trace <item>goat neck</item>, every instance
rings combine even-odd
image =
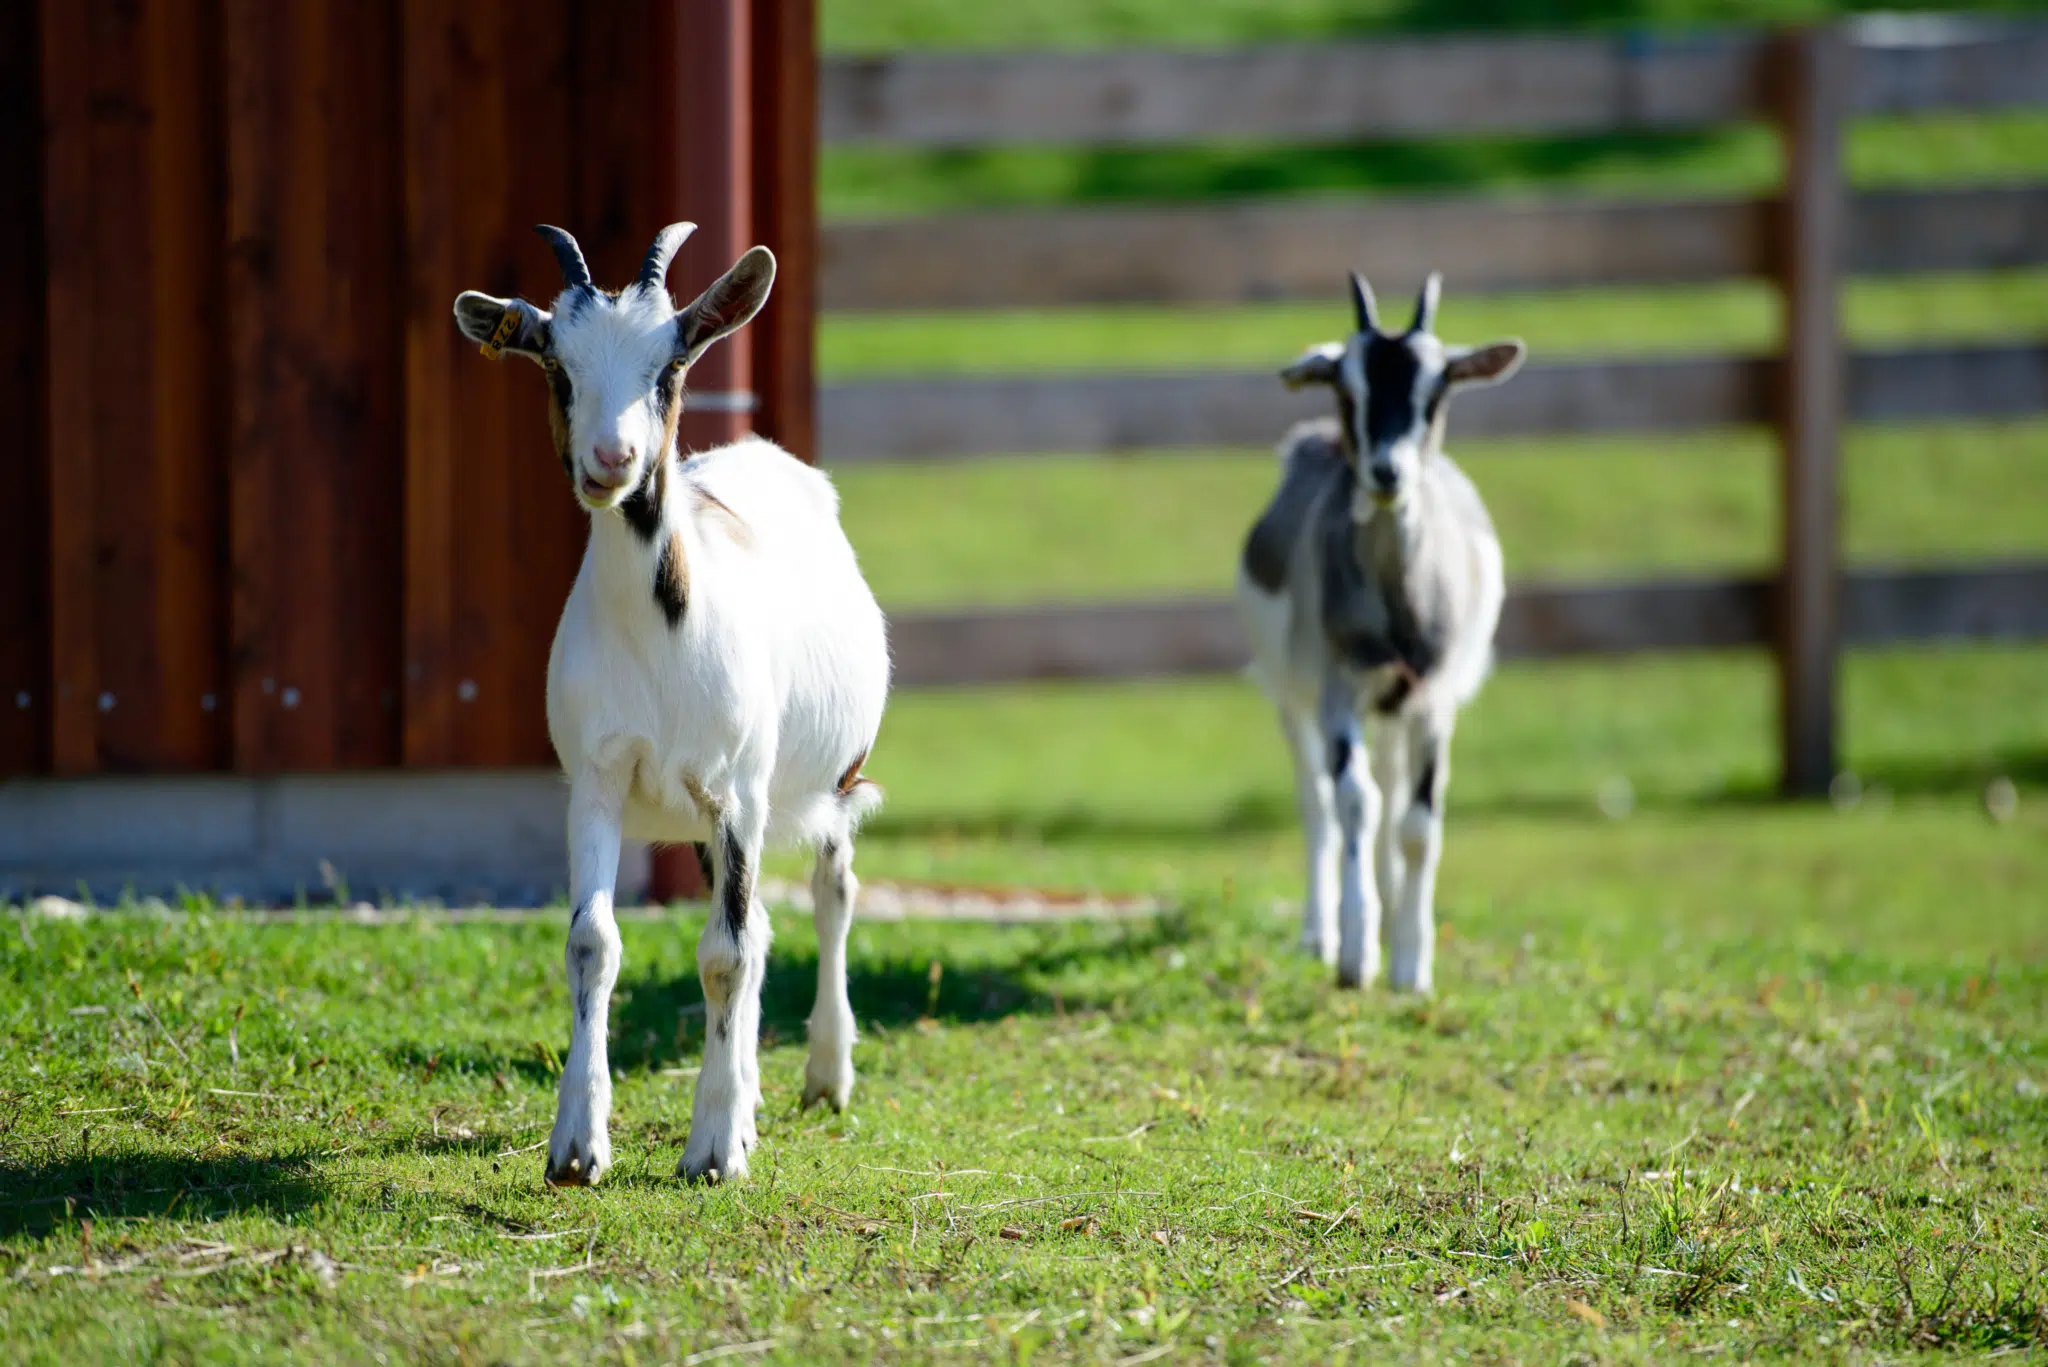
[[[637,611],[646,600],[651,569],[663,553],[673,553],[670,541],[677,534],[679,521],[669,513],[678,476],[675,446],[670,445],[648,464],[640,487],[617,507],[591,514],[590,556],[594,582],[606,603],[624,604]]]

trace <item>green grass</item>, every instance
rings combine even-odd
[[[1245,529],[1278,478],[1271,454],[1218,452],[1136,458],[1032,457],[933,467],[861,466],[837,473],[845,517],[869,579],[885,603],[898,607],[1227,592]],[[1769,565],[1776,552],[1775,448],[1769,437],[1741,432],[1647,439],[1458,442],[1451,443],[1488,498],[1506,548],[1511,577],[1593,577]],[[2038,555],[2048,551],[2048,422],[1937,424],[1852,430],[1843,463],[1844,546],[1852,562],[1936,561]],[[1118,508],[1118,535],[1103,536],[1100,510]]]
[[[614,1025],[617,1165],[600,1190],[548,1192],[538,1180],[563,1024],[559,924],[261,925],[214,913],[132,911],[83,926],[10,920],[0,948],[0,1337],[13,1361],[659,1362],[754,1343],[759,1361],[1186,1361],[1663,1361],[1692,1352],[1788,1361],[1928,1358],[2048,1344],[2040,1193],[2048,1168],[2048,928],[2037,899],[2048,876],[2048,729],[2037,650],[1859,657],[1848,674],[1849,751],[1868,788],[1854,809],[1764,805],[1767,675],[1751,657],[1508,669],[1460,736],[1439,997],[1427,1004],[1333,991],[1272,904],[1293,889],[1285,777],[1261,707],[1233,682],[902,698],[877,759],[896,801],[862,847],[865,874],[1093,881],[1172,892],[1178,911],[1153,923],[1010,928],[861,922],[851,944],[862,1083],[845,1118],[794,1115],[815,942],[800,919],[782,917],[767,993],[763,1143],[748,1184],[704,1191],[673,1182],[701,1029],[689,915],[630,921]],[[1997,772],[2021,779],[2019,818],[1996,826],[1976,806],[1980,783]],[[1635,784],[1633,815],[1600,817],[1592,794],[1623,774]]]
[[[828,382],[892,374],[1000,373],[1045,370],[1278,369],[1312,343],[1340,335],[1349,327],[1343,280],[1337,279],[1326,301],[1232,307],[1132,306],[997,311],[835,314],[822,318],[818,336],[820,376]],[[1779,333],[1777,296],[1760,282],[1701,287],[1613,288],[1490,296],[1461,295],[1454,280],[1447,282],[1438,328],[1448,338],[1467,342],[1508,335],[1524,337],[1538,358],[1769,349]],[[2048,335],[2048,269],[1851,280],[1843,295],[1843,322],[1851,339],[1868,346],[1964,342]],[[1388,312],[1410,309],[1412,281],[1381,281]]]
[[[1730,127],[1687,134],[1451,139],[1310,147],[1210,144],[1138,149],[1029,146],[935,150],[827,147],[821,160],[821,211],[829,218],[873,218],[956,209],[1353,194],[1535,191],[1611,194],[1762,193],[1779,181],[1778,139],[1762,127]],[[1868,187],[1910,187],[2037,179],[2048,162],[2048,113],[2020,113],[1869,119],[1851,127],[1846,164],[1853,183]]]
[[[885,51],[906,47],[958,48],[1083,47],[1157,43],[1219,45],[1287,39],[1315,39],[1396,32],[1780,23],[1896,7],[1875,1],[1844,4],[1836,0],[1449,0],[1425,5],[1411,0],[1038,0],[1026,5],[972,6],[941,0],[831,0],[819,8],[823,46],[833,51]],[[2027,0],[1974,0],[1968,4],[1923,0],[1914,10],[2028,10]]]

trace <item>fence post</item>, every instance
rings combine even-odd
[[[684,131],[676,161],[654,168],[655,191],[670,220],[694,219],[700,225],[686,253],[693,269],[723,272],[754,242],[751,6],[734,4],[658,4],[652,40],[658,44],[659,82],[654,114]],[[679,443],[685,449],[702,449],[736,440],[752,430],[755,397],[750,338],[745,332],[708,352],[691,368],[691,398],[679,420]],[[691,849],[660,845],[651,851],[649,895],[656,902],[703,896],[707,891]]]
[[[1840,635],[1837,471],[1844,401],[1845,365],[1838,301],[1846,201],[1842,152],[1853,52],[1839,26],[1820,25],[1784,34],[1776,53],[1776,112],[1785,151],[1786,185],[1779,218],[1777,268],[1784,304],[1784,343],[1780,413],[1781,560],[1776,619],[1782,790],[1789,796],[1824,793],[1835,774],[1836,680]]]
[[[778,268],[772,300],[751,326],[755,382],[760,398],[758,430],[805,461],[816,463],[814,334],[816,318],[818,241],[816,190],[817,110],[815,0],[753,0],[755,232],[777,255]]]

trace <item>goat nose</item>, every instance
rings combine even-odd
[[[608,473],[616,473],[628,466],[633,457],[632,449],[624,447],[608,447],[601,445],[593,447],[593,456],[599,467]]]
[[[1371,469],[1372,477],[1378,488],[1383,491],[1390,491],[1397,485],[1399,478],[1398,471],[1393,465],[1375,463]]]

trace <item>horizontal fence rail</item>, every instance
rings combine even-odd
[[[1416,198],[947,214],[882,222],[827,224],[821,240],[821,303],[837,310],[979,309],[1113,303],[1236,303],[1305,298],[1339,300],[1346,271],[1357,268],[1390,282],[1413,282],[1438,269],[1458,291],[1693,283],[1774,275],[1777,201],[1769,198],[1621,199]],[[2020,267],[2048,263],[2048,184],[1978,189],[1864,192],[1852,199],[1843,249],[1847,272],[1872,275]]]
[[[900,686],[952,686],[1033,680],[1138,678],[1235,671],[1249,658],[1233,604],[1219,599],[891,614],[891,635]],[[1774,584],[1768,577],[1752,576],[1655,580],[1622,584],[1517,585],[1505,605],[1497,646],[1505,659],[1632,653],[1652,649],[1754,647],[1772,641]],[[1842,577],[1845,643],[1864,646],[1945,638],[2020,639],[2048,636],[2048,560],[1962,568],[1853,570]]]
[[[820,395],[820,442],[827,461],[842,464],[868,460],[944,460],[1000,454],[1098,452],[1272,445],[1292,422],[1333,412],[1328,394],[1318,389],[1291,394],[1280,382],[1275,372],[927,377],[827,386]],[[1457,437],[1691,430],[1763,423],[1773,417],[1780,362],[1776,358],[1723,356],[1636,361],[1596,360],[1531,365],[1508,384],[1460,397],[1452,423]],[[2048,411],[2048,344],[1914,348],[1853,354],[1848,365],[1848,416],[1860,420],[2015,416]]]
[[[1313,142],[1490,133],[1535,135],[1688,129],[1760,118],[1770,112],[1770,38],[1751,32],[1670,37],[1625,31],[1605,36],[1421,40],[1283,45],[1224,51],[1134,51],[998,54],[908,54],[827,60],[820,73],[820,136],[829,143],[879,143],[937,148],[1042,143],[1141,145],[1227,139]],[[1858,55],[1847,101],[1859,114],[2001,107],[2040,101],[2039,73],[2048,62],[2048,22],[1878,18],[1849,25]]]

